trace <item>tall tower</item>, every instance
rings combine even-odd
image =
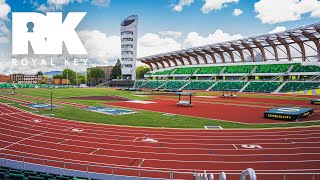
[[[136,78],[136,73],[137,43],[138,23],[138,16],[136,15],[131,15],[122,21],[121,26],[121,62],[122,68],[121,66],[122,75],[122,79],[126,79],[135,80]]]

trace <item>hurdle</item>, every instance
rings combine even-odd
[[[178,106],[182,106],[191,107],[192,105],[192,94],[194,93],[190,92],[177,92],[178,96],[179,96],[179,100],[177,104]],[[181,96],[189,96],[189,101],[183,100],[181,100]]]
[[[221,97],[226,98],[233,98],[237,97],[237,96],[236,92],[240,90],[238,89],[223,89],[223,93]],[[230,96],[229,94],[230,92]]]

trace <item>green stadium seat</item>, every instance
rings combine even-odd
[[[30,176],[29,175],[28,180],[46,180],[46,178],[37,176]]]
[[[206,90],[216,82],[210,81],[193,81],[191,82],[186,86],[182,89],[187,90]]]
[[[7,173],[5,172],[0,172],[0,179],[3,180],[7,180]]]
[[[255,68],[255,73],[286,73],[290,67],[292,65],[290,64],[267,64],[265,65],[258,65],[256,69]]]
[[[174,74],[178,74],[182,75],[182,74],[186,75],[190,75],[194,73],[198,68],[199,67],[187,67],[185,68],[177,68],[177,69],[174,73]]]
[[[159,71],[155,73],[153,74],[155,75],[169,75],[175,70],[173,69],[169,70]]]
[[[212,67],[200,67],[199,71],[195,74],[218,74],[222,71],[223,67],[219,66],[214,66]]]
[[[151,88],[152,89],[157,88],[163,84],[164,83],[166,82],[164,81],[147,81],[149,82],[139,87],[142,88]]]
[[[210,89],[210,91],[221,91],[231,89],[236,89],[240,90],[246,83],[247,82],[218,82],[217,84]]]
[[[252,69],[253,71],[254,66],[252,65],[243,65],[241,66],[226,66],[226,68],[223,73],[224,74],[240,74],[251,73]]]
[[[9,173],[8,179],[15,180],[26,180],[27,178],[22,174],[15,174]]]
[[[290,92],[306,90],[310,90],[315,89],[320,87],[320,82],[287,82],[281,89],[279,92]]]
[[[300,64],[295,64],[294,68],[290,71],[293,72],[320,72],[320,66],[310,65],[304,66]]]
[[[270,93],[275,91],[282,83],[283,82],[250,82],[250,84],[245,88],[244,92],[257,92]]]
[[[183,86],[189,82],[187,81],[177,81],[171,80],[173,81],[170,81],[162,87],[165,89],[179,89]]]

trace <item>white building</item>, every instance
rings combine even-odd
[[[128,79],[135,80],[136,78],[136,71],[137,51],[137,43],[138,23],[138,16],[136,15],[132,15],[122,21],[121,26],[121,51],[122,79]]]

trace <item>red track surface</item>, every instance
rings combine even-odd
[[[247,98],[243,97],[235,98],[225,98],[213,97],[212,99],[208,98],[200,97],[193,97],[193,107],[181,107],[177,106],[177,97],[160,96],[156,96],[153,104],[145,104],[122,102],[118,102],[108,103],[108,104],[116,106],[161,112],[178,114],[190,116],[214,119],[236,122],[247,123],[288,123],[288,121],[273,120],[265,119],[263,115],[265,111],[272,108],[289,106],[298,107],[313,107],[316,113],[313,116],[303,119],[303,121],[320,120],[320,110],[319,106],[311,105],[309,101],[293,100],[274,99],[260,98]]]
[[[258,174],[259,180],[282,180],[284,175],[261,175],[261,173],[305,172],[320,172],[320,136],[319,127],[303,128],[277,129],[237,130],[193,130],[171,129],[139,128],[92,124],[45,117],[40,116],[21,111],[6,105],[0,104],[0,143],[1,153],[53,160],[103,166],[129,167],[139,169],[173,170],[179,172],[200,172],[204,170],[215,172],[239,173],[243,170],[250,167],[254,168]],[[168,178],[169,173],[150,173],[142,172],[140,176],[159,177]],[[287,175],[287,180],[311,179],[312,175]],[[110,169],[89,166],[89,171],[111,173]],[[115,170],[115,173],[127,175],[137,175],[136,171]],[[153,143],[142,142],[145,134],[159,142]],[[258,145],[263,148],[248,149],[241,147],[246,144]],[[175,178],[192,179],[191,176],[175,174]],[[70,165],[66,168],[84,170],[85,167]],[[228,180],[239,179],[239,175],[235,176],[228,175]],[[45,162],[49,165],[62,167],[62,164]],[[26,162],[43,163],[26,158]],[[73,128],[84,130],[81,132],[73,132]],[[320,178],[317,174],[315,179]],[[33,121],[40,120],[40,122]]]

